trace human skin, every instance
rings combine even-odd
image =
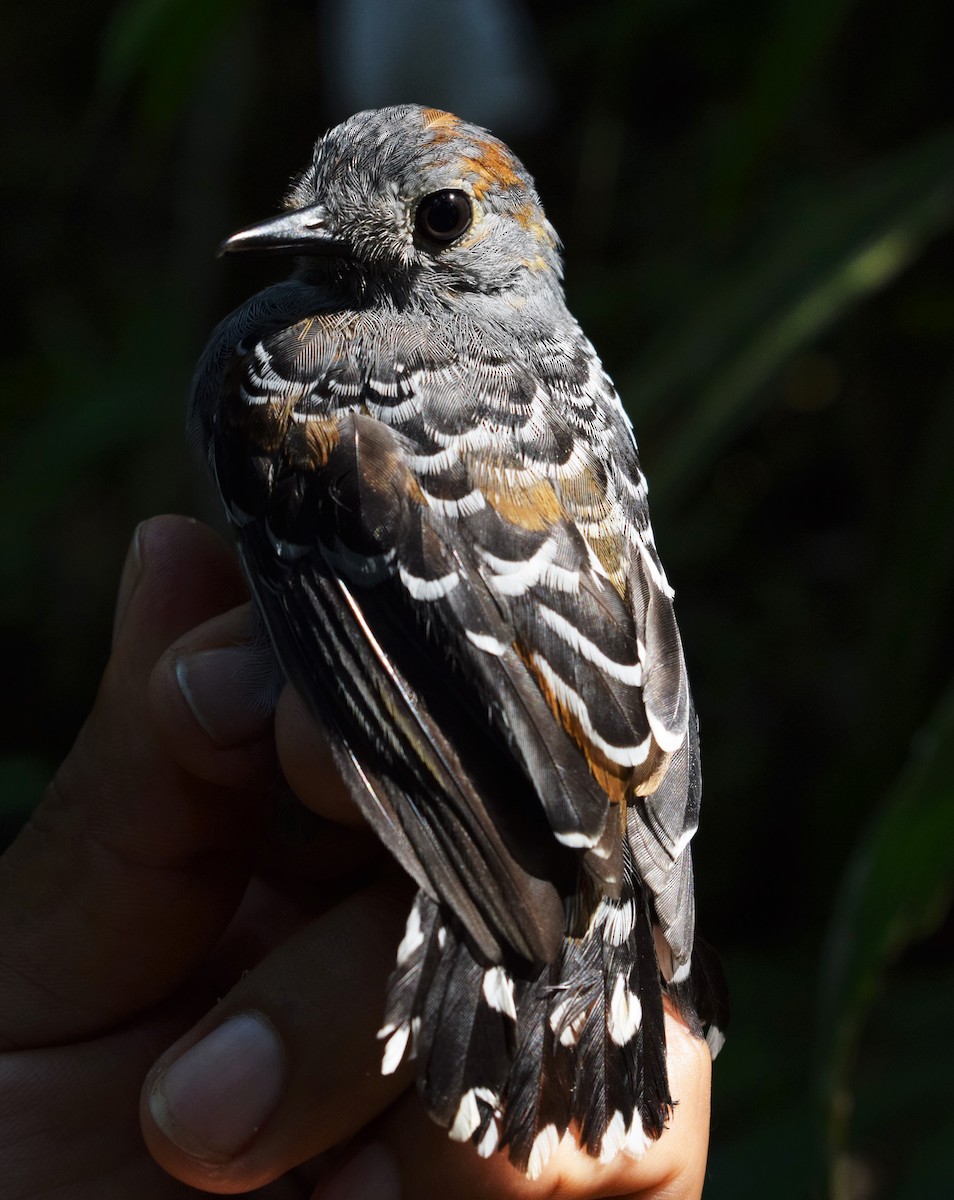
[[[59,1200],[176,1200],[209,1192],[326,1200],[348,1197],[565,1198],[632,1196],[690,1200],[701,1195],[708,1141],[710,1068],[707,1046],[667,1015],[671,1088],[678,1101],[667,1131],[642,1159],[598,1164],[565,1139],[538,1181],[528,1181],[499,1154],[482,1161],[471,1147],[455,1144],[425,1116],[406,1068],[382,1078],[375,1032],[412,890],[366,831],[331,766],[319,732],[290,688],[271,714],[260,705],[262,656],[248,645],[247,593],[232,552],[210,529],[184,518],[159,517],[139,526],[120,581],[113,650],[90,715],[28,825],[0,861],[0,1174],[8,1200],[44,1195]],[[278,765],[295,794],[317,815],[312,840],[297,843],[272,832]]]

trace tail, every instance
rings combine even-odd
[[[638,878],[626,847],[623,885],[619,900],[593,898],[588,912],[568,911],[568,932],[559,961],[542,967],[516,960],[499,965],[483,960],[452,915],[422,892],[416,896],[390,981],[385,1021],[379,1036],[385,1040],[382,1071],[390,1074],[408,1054],[415,1059],[417,1087],[430,1114],[456,1140],[473,1142],[483,1157],[505,1147],[513,1164],[536,1179],[573,1121],[583,1149],[605,1162],[622,1152],[639,1157],[663,1131],[674,1104],[668,1087],[662,995],[664,986],[697,1032],[717,1016],[709,999],[714,994],[705,973],[719,968],[709,948],[702,950],[697,980],[695,952],[689,976],[681,984],[662,985],[655,947],[653,906]]]
[[[696,935],[693,947],[690,972],[683,983],[665,985],[665,989],[675,1008],[686,1021],[692,1031],[707,1042],[713,1061],[717,1057],[724,1043],[730,1015],[728,987],[720,960],[712,947]]]

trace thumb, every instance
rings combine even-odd
[[[153,732],[148,695],[150,672],[168,645],[189,629],[247,598],[235,557],[211,530],[183,518],[161,517],[140,525],[123,572],[113,650],[90,717],[26,828],[0,861],[0,1048],[20,1048],[88,1036],[165,996],[201,957],[227,921],[245,885],[252,846],[260,826],[266,786],[260,766],[250,786],[228,790],[193,777],[175,762]],[[258,736],[272,736],[265,717]]]

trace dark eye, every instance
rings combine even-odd
[[[448,244],[463,234],[471,226],[473,215],[470,199],[464,192],[457,190],[443,190],[424,197],[418,205],[415,217],[415,228],[422,237],[440,244]]]

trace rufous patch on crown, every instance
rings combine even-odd
[[[477,147],[477,154],[463,157],[462,162],[478,177],[473,186],[474,195],[480,201],[489,188],[495,185],[505,188],[522,186],[524,181],[517,169],[515,161],[506,149],[498,143],[491,141],[478,141],[473,144]]]
[[[526,229],[531,232],[538,242],[547,247],[553,247],[556,243],[551,230],[546,223],[539,206],[532,201],[527,201],[511,214],[516,221]]]
[[[428,130],[438,129],[453,130],[461,124],[460,119],[451,113],[434,108],[425,108],[422,113],[424,128]]]

